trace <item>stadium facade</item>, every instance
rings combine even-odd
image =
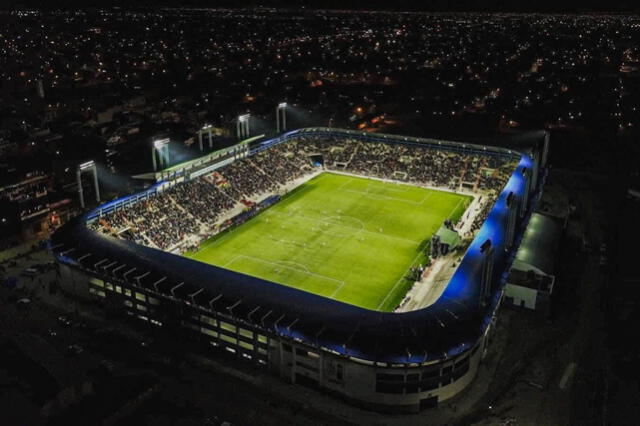
[[[293,131],[238,153],[228,153],[205,167],[212,171],[218,163],[253,155],[284,142],[302,138],[348,138],[366,143],[416,145],[434,150],[504,158],[517,163],[438,301],[423,309],[400,313],[372,311],[158,250],[91,231],[87,224],[104,215],[162,191],[167,187],[202,174],[203,164],[192,170],[176,169],[172,175],[143,192],[105,204],[68,223],[51,238],[51,247],[59,263],[63,280],[71,280],[107,305],[169,332],[188,333],[211,346],[268,369],[289,382],[313,385],[366,408],[390,412],[414,412],[455,396],[471,383],[486,352],[502,297],[504,280],[542,182],[548,138],[542,148],[521,152],[499,147],[324,128],[308,128]]]

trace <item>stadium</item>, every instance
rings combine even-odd
[[[523,150],[448,141],[323,128],[306,128],[291,131],[269,140],[253,139],[156,173],[157,182],[144,191],[104,204],[65,225],[51,238],[51,248],[57,258],[63,278],[78,283],[87,296],[156,327],[192,336],[210,347],[212,355],[220,350],[265,368],[289,382],[317,387],[362,407],[386,412],[414,412],[456,396],[472,381],[488,345],[502,297],[502,286],[541,185],[547,148]]]

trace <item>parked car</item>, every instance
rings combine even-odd
[[[28,298],[22,298],[17,300],[17,303],[19,307],[27,308],[31,304],[31,300]]]
[[[30,267],[25,269],[21,272],[21,275],[26,276],[32,277],[38,275],[39,273],[39,272],[36,268]]]

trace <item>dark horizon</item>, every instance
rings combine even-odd
[[[60,0],[56,1],[38,0],[23,0],[9,2],[0,8],[6,10],[18,10],[28,8],[35,8],[48,10],[57,9],[67,9],[118,8],[129,9],[170,8],[212,8],[249,9],[263,7],[267,8],[290,9],[368,11],[455,13],[571,13],[640,13],[640,4],[632,1],[613,2],[604,0],[564,1],[543,0],[535,2],[509,4],[503,0],[480,1],[476,0],[463,0],[452,4],[446,0],[429,0],[421,3],[409,0],[399,0],[392,2],[377,0],[368,1],[363,7],[362,2],[351,0],[329,0],[320,2],[313,0],[292,1],[288,0],[257,0],[240,3],[232,0],[184,0],[178,3],[166,0],[142,0],[134,4],[121,0]]]

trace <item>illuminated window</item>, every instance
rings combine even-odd
[[[144,294],[137,292],[135,294],[136,299],[142,301],[146,301],[146,296]]]
[[[103,287],[104,286],[104,282],[101,280],[97,278],[90,278],[89,282],[94,285],[99,287]]]
[[[241,328],[239,328],[239,334],[242,336],[252,339],[253,337],[253,333],[252,331]]]
[[[243,349],[253,350],[254,348],[252,344],[246,342],[240,341],[238,343],[240,347],[245,348]]]
[[[218,337],[218,333],[214,331],[204,327],[200,327],[202,328],[200,329],[202,333],[213,337]]]
[[[220,334],[219,337],[222,340],[230,343],[237,344],[236,339],[235,337],[231,337],[224,334]]]
[[[237,327],[236,326],[226,322],[222,321],[220,321],[220,328],[231,332],[236,333],[237,329]]]
[[[89,290],[90,294],[92,294],[96,295],[100,297],[106,297],[106,295],[104,291],[95,289],[90,287]]]
[[[202,315],[200,315],[200,321],[203,323],[208,324],[215,327],[217,324],[216,320],[215,319],[208,316]]]

